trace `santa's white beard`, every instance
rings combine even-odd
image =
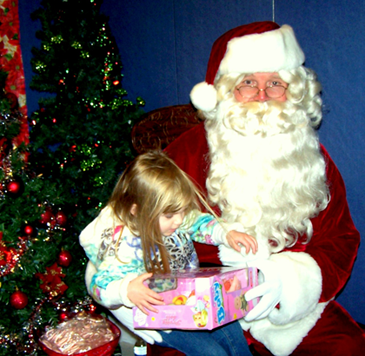
[[[275,241],[278,245],[275,250],[279,250],[295,242],[297,237],[306,234],[309,239],[312,233],[312,225],[309,219],[315,216],[326,207],[328,195],[325,173],[325,163],[321,154],[317,136],[310,124],[310,120],[302,109],[288,101],[284,103],[274,102],[238,104],[234,99],[219,103],[215,119],[206,119],[206,127],[210,152],[211,165],[207,181],[209,198],[221,208],[223,217],[230,222],[240,222],[245,226],[246,232],[254,236]]]

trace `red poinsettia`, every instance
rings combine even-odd
[[[43,282],[40,286],[43,292],[47,294],[52,297],[62,296],[68,287],[61,279],[61,277],[65,277],[66,275],[62,273],[62,268],[57,265],[55,262],[51,267],[46,267],[46,271],[44,274],[38,273],[35,274],[35,277],[40,278]]]
[[[27,244],[28,239],[23,237],[18,237],[19,241],[17,244],[17,249],[12,247],[8,247],[4,241],[2,240],[3,236],[3,232],[0,232],[0,277],[7,275],[13,272],[18,262],[27,249]]]
[[[3,236],[3,232],[1,230],[0,232],[0,266],[4,266],[7,265],[11,263],[16,251],[14,248],[10,248],[6,246],[5,242],[2,240]]]

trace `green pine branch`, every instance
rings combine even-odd
[[[108,25],[108,18],[99,12],[101,1],[79,0],[43,0],[39,9],[32,14],[33,21],[40,21],[42,28],[36,35],[41,40],[40,47],[32,49],[33,58],[31,62],[34,73],[31,84],[32,89],[45,94],[39,102],[39,108],[30,116],[30,145],[16,148],[10,144],[19,131],[19,125],[14,111],[0,101],[0,112],[3,116],[0,127],[0,137],[4,137],[8,144],[3,156],[12,170],[0,169],[0,229],[3,233],[4,249],[18,249],[19,237],[24,236],[24,227],[29,224],[36,230],[36,234],[28,238],[25,250],[11,272],[1,277],[0,306],[3,312],[0,322],[0,341],[11,340],[0,345],[0,356],[20,353],[16,345],[21,345],[21,353],[43,354],[35,349],[29,337],[29,327],[42,330],[47,323],[56,323],[60,318],[51,298],[43,305],[39,315],[34,313],[41,301],[48,298],[41,288],[41,279],[34,277],[38,273],[45,273],[46,269],[56,263],[62,248],[72,254],[72,263],[61,271],[66,275],[62,280],[68,287],[62,298],[64,305],[72,305],[87,296],[84,280],[87,259],[78,241],[79,233],[98,213],[108,200],[117,179],[133,156],[130,138],[131,129],[142,113],[143,99],[137,98],[136,104],[126,98],[127,92],[122,85],[122,63],[115,40]],[[28,296],[28,305],[23,309],[15,309],[8,300],[17,288]],[[65,225],[54,224],[55,219],[45,224],[41,215],[49,208],[53,213],[62,212],[67,218]],[[19,196],[12,196],[7,192],[6,183],[16,178],[22,183],[24,190]],[[27,151],[27,162],[23,160]]]

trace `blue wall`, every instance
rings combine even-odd
[[[146,100],[146,111],[164,106],[189,103],[190,88],[204,79],[211,46],[216,38],[229,29],[242,24],[255,21],[272,20],[273,7],[272,0],[243,1],[233,0],[149,0],[104,0],[102,11],[109,16],[111,28],[118,44],[124,66],[123,72],[125,76],[122,86],[129,92],[128,97],[133,100],[139,95]],[[321,140],[328,150],[341,171],[347,187],[349,205],[357,228],[365,237],[365,163],[364,117],[365,107],[365,45],[365,8],[362,2],[348,2],[344,0],[301,1],[293,0],[275,0],[275,21],[281,24],[289,24],[294,27],[299,41],[306,55],[306,65],[316,71],[322,83],[325,114],[323,123],[319,131]],[[351,279],[338,299],[358,322],[365,323],[365,247],[362,243]],[[34,33],[41,25],[30,20],[30,13],[39,7],[40,0],[20,0],[21,40],[26,80],[28,86],[32,75],[29,62],[31,58],[30,48],[39,45]],[[27,88],[27,103],[30,113],[37,109],[38,94]]]

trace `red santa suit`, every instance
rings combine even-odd
[[[255,331],[261,343],[251,335],[249,331],[245,333],[249,342],[254,344],[255,349],[261,355],[272,355],[262,343],[268,340],[276,345],[269,344],[276,350],[280,350],[282,345],[288,345],[288,340],[292,340],[288,348],[295,348],[291,355],[362,355],[365,345],[365,339],[362,331],[348,313],[333,299],[344,286],[350,275],[357,253],[360,237],[352,221],[347,202],[344,183],[337,168],[325,149],[321,147],[325,158],[328,183],[330,188],[331,199],[326,209],[312,220],[314,233],[308,245],[297,242],[294,246],[274,255],[277,260],[281,254],[293,257],[293,264],[303,264],[303,270],[297,270],[298,283],[292,286],[293,291],[289,291],[287,302],[292,314],[287,316],[288,324],[274,326],[267,320],[259,321]],[[209,168],[208,151],[204,124],[200,124],[182,135],[167,147],[166,151],[171,158],[204,189]],[[200,262],[221,263],[218,256],[218,249],[215,247],[196,244],[196,248]],[[316,261],[312,266],[304,261],[295,261],[295,256],[298,252],[307,256],[309,261]],[[304,321],[295,324],[289,320],[295,320],[297,315],[302,315]],[[319,286],[321,290],[319,300],[311,294],[312,289],[316,294]],[[313,276],[314,280],[308,279],[309,274]],[[312,306],[308,306],[308,300],[312,301]]]
[[[265,276],[264,284],[268,285],[270,270],[267,266],[273,266],[272,276],[278,283],[271,286],[273,304],[261,316],[241,321],[246,337],[260,355],[361,355],[365,349],[365,336],[354,320],[334,299],[349,278],[361,238],[352,221],[347,203],[344,183],[338,170],[325,149],[319,145],[317,137],[313,130],[321,121],[319,89],[313,72],[302,67],[305,57],[290,26],[265,22],[241,26],[222,35],[213,45],[205,81],[196,85],[191,92],[192,103],[205,114],[207,121],[183,134],[166,149],[168,155],[204,189],[209,185],[209,194],[223,209],[223,216],[243,222],[258,240],[259,246],[277,236],[280,246],[262,259],[261,271]],[[290,87],[286,92],[287,101],[281,106],[274,100],[253,105],[250,114],[236,114],[236,107],[245,111],[247,106],[235,104],[230,86],[237,87],[240,73],[278,73]],[[236,252],[222,249],[218,252],[216,248],[196,245],[200,262],[237,265],[240,257]],[[293,230],[296,238],[292,244],[284,244]],[[291,82],[296,75],[295,81],[304,83],[298,91]],[[250,115],[255,111],[262,110],[262,115]],[[209,141],[210,154],[208,154],[207,133]],[[327,192],[331,198],[327,202]]]

